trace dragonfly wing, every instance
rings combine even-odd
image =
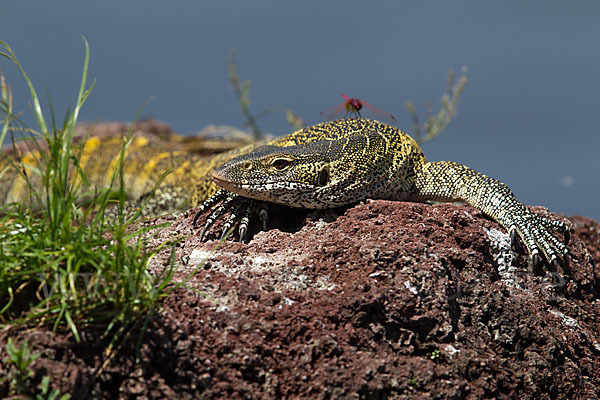
[[[321,118],[325,118],[328,120],[337,119],[341,116],[343,108],[344,110],[346,103],[347,102],[342,103],[332,107],[328,108],[320,113]]]
[[[376,108],[366,102],[361,100],[362,104],[369,112],[371,114],[379,120],[390,123],[390,122],[395,125],[397,122],[395,117],[391,114]]]

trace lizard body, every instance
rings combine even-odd
[[[372,120],[357,118],[332,121],[305,128],[283,137],[276,138],[268,142],[257,142],[218,154],[207,156],[172,144],[182,141],[177,135],[159,139],[136,136],[129,146],[124,167],[125,183],[131,203],[136,204],[149,193],[164,172],[172,168],[144,210],[144,215],[157,215],[201,204],[194,222],[203,211],[221,202],[207,218],[205,230],[228,209],[234,210],[224,226],[228,227],[237,223],[241,215],[240,238],[245,234],[251,207],[256,200],[278,203],[301,208],[327,208],[350,204],[369,198],[377,199],[427,201],[464,201],[496,220],[511,233],[511,238],[520,237],[534,260],[541,254],[551,263],[567,254],[566,247],[551,232],[569,233],[564,223],[539,217],[519,202],[505,184],[462,165],[451,162],[428,162],[416,142],[397,128]],[[92,185],[106,188],[112,171],[117,164],[122,137],[90,137],[75,154],[80,154],[80,163]],[[18,172],[7,168],[0,161],[0,205],[24,200],[28,186]],[[33,166],[42,153],[35,151],[16,158],[25,165]],[[33,174],[28,174],[33,186],[37,185]]]
[[[166,128],[154,133],[152,124],[140,123],[136,125],[137,133],[127,147],[123,169],[125,187],[128,201],[135,207],[153,189],[163,173],[171,167],[171,172],[165,177],[155,196],[148,204],[145,215],[158,215],[177,211],[197,205],[215,193],[218,187],[211,178],[213,169],[230,158],[247,151],[263,143],[261,142],[248,144],[243,140],[215,140],[179,136]],[[19,142],[17,148],[5,149],[0,156],[0,205],[25,201],[30,195],[30,186],[37,189],[41,188],[42,159],[48,156],[44,144],[28,142]],[[88,179],[91,187],[81,187],[80,192],[109,187],[112,172],[118,164],[121,148],[124,142],[124,135],[119,133],[106,134],[104,124],[97,129],[103,134],[93,134],[83,141],[80,137],[76,138],[73,151]],[[34,204],[34,209],[40,209],[44,204]],[[127,130],[127,125],[122,126],[123,133]]]
[[[213,178],[225,189],[244,197],[296,207],[321,209],[350,204],[369,198],[392,200],[466,202],[503,225],[510,232],[512,240],[517,234],[526,246],[534,262],[542,255],[552,264],[567,254],[566,246],[553,235],[554,231],[562,232],[567,238],[568,230],[565,224],[538,216],[518,201],[505,184],[460,164],[452,162],[428,162],[416,142],[397,128],[372,120],[357,118],[333,121],[306,128],[283,139],[277,143],[260,147],[231,159],[216,169]]]

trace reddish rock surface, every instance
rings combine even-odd
[[[511,261],[506,232],[470,206],[446,204],[433,205],[382,201],[371,201],[348,208],[315,212],[279,208],[270,212],[269,230],[256,233],[248,244],[228,241],[218,246],[214,240],[202,244],[190,223],[195,211],[146,223],[173,221],[171,228],[160,230],[151,246],[181,235],[188,235],[177,247],[177,280],[182,280],[196,269],[188,283],[163,301],[145,336],[138,365],[135,359],[136,338],[132,338],[103,369],[102,343],[95,332],[84,333],[84,343],[76,345],[69,334],[52,334],[45,330],[6,330],[0,333],[1,344],[10,336],[28,339],[33,349],[43,354],[34,364],[36,380],[49,373],[54,386],[79,398],[345,398],[385,399],[390,398],[596,398],[600,380],[600,224],[581,217],[572,217],[571,263],[550,274],[546,267],[531,272],[523,255]],[[169,248],[155,257],[152,273],[159,273],[168,262]],[[0,364],[0,374],[6,374],[6,364]],[[6,390],[6,382],[0,383],[0,394]],[[534,208],[538,213],[549,214],[544,208]],[[218,227],[208,235],[215,239]]]

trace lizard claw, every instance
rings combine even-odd
[[[568,245],[570,241],[571,235],[570,229],[568,227],[564,232],[563,234],[564,238],[564,243]]]
[[[213,222],[207,222],[204,227],[200,235],[200,241],[203,241],[204,239],[205,234],[208,229],[212,223]]]
[[[259,217],[263,225],[263,230],[267,231],[267,223],[268,215],[266,207],[262,207],[259,212]]]
[[[212,211],[212,213],[207,217],[205,225],[200,235],[200,240],[202,241],[207,230],[214,224],[216,220],[222,216],[232,207],[234,202],[239,196],[235,194],[224,191],[220,194],[221,190],[214,195],[203,203],[193,219],[194,227],[199,217],[206,208],[211,207],[215,203],[219,201],[224,198],[224,199],[220,205]]]
[[[517,252],[516,233],[516,229],[512,228],[514,229],[510,229],[510,233],[509,231],[510,237],[510,247],[513,252]]]
[[[227,197],[228,192],[223,189],[220,189],[212,196],[203,202],[200,206],[197,212],[194,217],[193,222],[193,226],[195,227],[197,222],[199,218],[205,210],[213,206],[213,205]]]
[[[558,269],[557,268],[559,263],[558,261],[558,258],[553,258],[550,263],[550,267],[553,273],[554,272]]]
[[[239,242],[244,241],[249,229],[250,217],[258,202],[221,189],[203,203],[199,208],[193,219],[193,225],[195,226],[200,217],[204,212],[212,207],[216,208],[208,215],[204,226],[200,234],[200,240],[203,241],[206,233],[214,223],[231,209],[231,213],[226,219],[221,232],[220,239],[225,238],[232,228],[238,226]],[[266,231],[267,214],[266,207],[262,207],[258,213],[264,229]]]
[[[538,252],[530,256],[530,263],[531,265],[534,269],[537,268],[541,261],[541,259]]]
[[[248,230],[249,220],[250,220],[251,208],[250,206],[249,206],[245,208],[245,212],[240,222],[239,227],[238,234],[239,232],[239,241],[242,242],[245,237]]]
[[[221,235],[220,240],[224,239],[226,235],[230,232],[231,228],[234,227],[238,220],[238,216],[241,210],[245,206],[247,206],[247,202],[241,199],[234,207],[231,213],[224,224]]]
[[[511,248],[514,249],[515,239],[517,234],[530,255],[530,259],[533,266],[537,267],[543,258],[552,266],[556,266],[561,260],[566,266],[568,251],[566,245],[570,236],[569,232],[569,228],[564,222],[552,220],[538,215],[524,207],[518,214],[512,217],[507,227],[511,237]],[[552,232],[559,232],[564,234],[564,243],[554,236]]]

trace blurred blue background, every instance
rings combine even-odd
[[[0,17],[0,39],[11,45],[37,88],[49,90],[58,116],[75,101],[84,53],[83,34],[91,45],[90,77],[98,80],[80,118],[93,121],[129,121],[143,103],[148,102],[144,114],[167,122],[179,133],[194,133],[209,123],[243,126],[244,120],[228,80],[227,60],[231,48],[237,49],[238,70],[242,78],[252,80],[251,99],[254,113],[276,105],[292,109],[309,124],[320,122],[319,112],[342,101],[339,93],[358,97],[396,116],[399,127],[411,134],[411,123],[403,104],[410,99],[422,113],[428,100],[436,110],[446,83],[447,70],[468,66],[469,84],[463,96],[457,117],[440,137],[422,146],[429,159],[458,161],[507,183],[521,201],[569,215],[578,214],[600,220],[598,204],[600,182],[598,116],[600,112],[600,3],[596,0],[569,2],[550,0],[491,2],[461,1],[300,1],[224,1],[220,2],[139,0],[90,2],[65,0],[43,1],[3,1]],[[28,92],[16,69],[5,59],[0,59],[0,66],[13,86],[17,108],[29,114]],[[291,131],[283,115],[272,115],[259,121],[262,128],[278,136]]]

